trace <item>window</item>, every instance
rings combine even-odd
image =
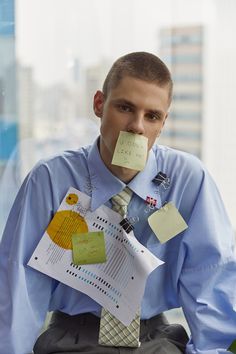
[[[166,0],[122,0],[118,1],[102,0],[79,1],[75,0],[0,0],[0,196],[0,238],[9,211],[23,178],[37,161],[65,149],[77,148],[82,145],[91,143],[99,133],[99,123],[93,115],[92,103],[93,95],[101,86],[107,71],[114,59],[128,52],[135,51],[148,51],[158,54],[170,66],[175,84],[172,110],[160,142],[197,154],[205,163],[217,182],[233,224],[236,229],[236,162],[236,121],[234,117],[236,82],[236,48],[234,34],[236,30],[235,14],[236,10],[236,0]]]

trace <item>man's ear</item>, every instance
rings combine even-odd
[[[104,96],[103,92],[99,91],[98,90],[94,96],[93,105],[94,112],[97,117],[102,118],[103,112],[103,108],[105,99]]]

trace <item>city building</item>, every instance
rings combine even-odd
[[[175,26],[177,27],[163,28],[160,32],[160,55],[163,60],[169,67],[173,77],[174,84],[173,99],[170,114],[166,123],[166,127],[160,139],[160,143],[168,145],[178,149],[192,153],[201,158],[202,154],[202,126],[203,104],[203,48],[204,31],[202,26],[189,26],[183,27]]]
[[[108,60],[104,60],[97,64],[98,65],[90,66],[86,71],[85,86],[86,90],[85,94],[86,104],[86,116],[90,118],[94,117],[93,106],[93,101],[94,95],[98,89],[102,90],[101,89],[107,73],[110,68],[111,64],[112,63]]]
[[[18,101],[19,123],[20,121],[19,128],[19,141],[24,139],[33,137],[34,119],[34,112],[35,90],[35,86],[33,78],[33,71],[31,67],[29,67],[18,65],[17,71],[18,93]]]

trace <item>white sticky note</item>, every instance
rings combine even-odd
[[[143,170],[145,166],[147,158],[148,146],[148,139],[144,136],[127,132],[121,131],[120,132],[113,155],[112,164],[128,168],[139,171]]]
[[[183,231],[188,228],[188,226],[183,218],[179,212],[176,208],[173,203],[169,202],[160,209],[152,214],[148,219],[148,222],[151,228],[161,243],[163,243],[169,240]]]

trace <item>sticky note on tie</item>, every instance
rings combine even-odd
[[[100,232],[77,233],[72,235],[72,249],[73,263],[77,265],[85,264],[89,264],[102,263],[106,261],[105,240],[104,237],[104,233],[100,231]]]
[[[128,168],[139,171],[143,170],[145,166],[147,158],[148,146],[148,139],[142,135],[121,131],[120,132],[113,155],[112,164]]]
[[[176,208],[173,203],[169,202],[160,209],[152,214],[148,219],[148,222],[151,228],[161,243],[163,243],[169,240],[183,231],[188,228],[186,223],[179,212]]]
[[[227,350],[235,354],[236,354],[236,340],[234,341],[233,341],[229,348]]]

